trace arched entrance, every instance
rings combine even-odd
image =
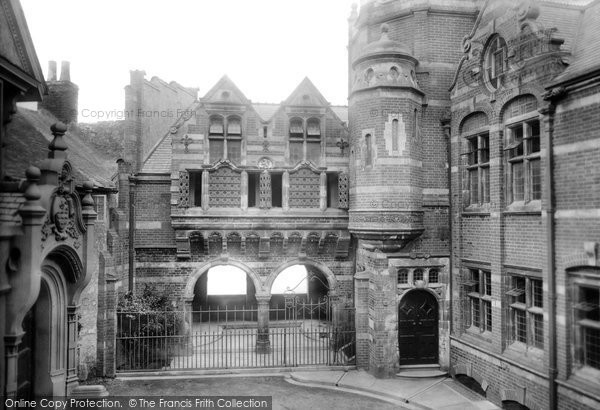
[[[437,364],[439,354],[438,339],[439,327],[438,329],[439,311],[439,307],[436,297],[426,290],[413,290],[405,294],[401,300],[398,307],[398,340],[400,361],[400,365],[431,364]]]

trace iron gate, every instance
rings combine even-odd
[[[355,357],[354,308],[329,297],[316,301],[307,301],[297,297],[286,297],[283,304],[262,312],[256,307],[227,307],[194,311],[117,312],[117,371],[175,370],[274,367],[292,367],[308,365],[353,365]]]

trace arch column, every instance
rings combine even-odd
[[[257,332],[256,353],[265,354],[270,353],[269,322],[269,305],[271,297],[271,294],[257,294],[255,297],[257,301],[257,324],[258,328]]]

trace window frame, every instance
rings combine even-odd
[[[505,292],[508,312],[507,319],[507,345],[521,346],[526,350],[532,350],[543,351],[545,344],[545,334],[546,328],[544,324],[544,315],[545,297],[543,287],[543,278],[538,276],[533,276],[515,272],[510,272],[508,275],[510,289]],[[524,329],[525,333],[525,341],[519,340],[516,316],[518,312],[524,316],[525,325]],[[539,283],[541,293],[540,296],[541,306],[536,304],[536,297],[534,291],[534,283]],[[541,318],[541,340],[538,339],[538,335],[536,327],[536,318]],[[523,287],[516,287],[515,280],[523,281]]]
[[[508,47],[506,42],[503,37],[498,34],[494,34],[487,43],[483,57],[483,64],[485,83],[491,91],[495,91],[499,89],[502,84],[502,80],[505,74],[508,70],[508,65],[507,61],[508,53]],[[498,66],[498,58],[501,58],[501,64]]]
[[[490,204],[491,200],[490,177],[490,134],[488,130],[464,136],[470,150],[462,154],[466,157],[467,184],[469,192],[469,201],[468,206],[480,206]],[[474,201],[472,174],[476,172],[477,174],[476,200]],[[487,157],[485,162],[481,162],[484,156],[484,152]],[[487,178],[484,176],[487,169]],[[476,140],[476,144],[472,143]]]
[[[595,374],[600,374],[600,364],[598,367],[588,364],[587,356],[587,346],[585,337],[587,329],[600,329],[600,317],[596,318],[582,317],[600,309],[600,282],[597,277],[586,278],[577,275],[572,282],[573,286],[572,321],[574,352],[573,363],[576,370],[581,370]],[[581,302],[582,292],[582,288],[590,289],[597,292],[596,299],[596,303]]]
[[[533,115],[526,118],[516,119],[505,124],[505,131],[507,144],[504,149],[506,162],[506,175],[505,179],[507,204],[518,204],[541,203],[543,192],[543,176],[541,170],[541,123],[537,115]],[[521,177],[523,189],[522,198],[517,197],[515,179],[515,169],[517,164],[522,164],[522,177]],[[539,195],[537,198],[533,196],[533,187],[535,184],[533,180],[532,163],[539,162]],[[537,123],[538,132],[536,137],[532,132],[534,123]],[[521,129],[521,137],[516,136],[515,130]],[[537,137],[537,151],[532,150]]]
[[[321,161],[323,145],[323,139],[322,118],[313,116],[308,117],[290,116],[288,123],[288,145],[295,143],[302,143],[302,159],[295,162],[310,161],[316,165],[320,165]],[[317,145],[317,142],[319,147],[318,154],[319,152],[318,158],[309,158],[309,149],[308,144],[313,144]],[[292,122],[297,122],[301,124],[303,133],[297,132],[292,133]],[[309,126],[316,123],[318,129],[318,133],[309,133]],[[291,149],[290,150],[290,162],[292,162]]]
[[[492,287],[491,270],[477,267],[471,267],[466,267],[469,277],[468,281],[463,280],[462,285],[466,294],[466,298],[468,305],[466,311],[468,320],[464,322],[467,332],[476,332],[480,334],[491,333],[493,330],[492,293]],[[467,291],[473,289],[476,285],[475,291]],[[477,310],[477,320],[475,313]]]
[[[106,222],[107,218],[108,203],[107,205],[108,198],[107,195],[103,194],[95,194],[93,195],[92,195],[94,202],[94,209],[97,214],[96,221],[99,222]],[[102,198],[103,204],[102,202],[102,207],[101,212],[99,212],[98,207],[98,203],[97,198]]]
[[[234,160],[230,158],[230,153],[228,149],[228,141],[239,141],[240,145],[240,153],[239,162],[240,164],[243,156],[243,138],[244,134],[243,123],[243,116],[237,114],[233,114],[226,116],[219,114],[214,114],[209,116],[208,127],[208,144],[209,162],[212,163],[222,160],[228,160],[234,163],[238,163],[238,159]],[[222,157],[217,159],[211,157],[210,150],[211,141],[222,141],[223,145]],[[215,133],[211,132],[211,127],[213,123],[213,119],[217,119],[217,118],[221,120],[222,126],[222,133]],[[239,133],[229,132],[230,120],[232,124],[234,119],[239,120]]]

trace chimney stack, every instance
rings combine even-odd
[[[57,79],[57,62],[52,60],[48,62],[48,68],[47,81],[56,81]]]
[[[70,62],[68,61],[62,61],[61,64],[61,68],[60,81],[70,81]]]
[[[57,119],[65,124],[77,123],[78,109],[78,86],[72,83],[70,77],[70,62],[66,61],[61,61],[61,67],[60,80],[57,82],[57,66],[56,61],[50,61],[49,64],[47,84],[48,86],[48,94],[43,97],[40,107],[52,113]]]

